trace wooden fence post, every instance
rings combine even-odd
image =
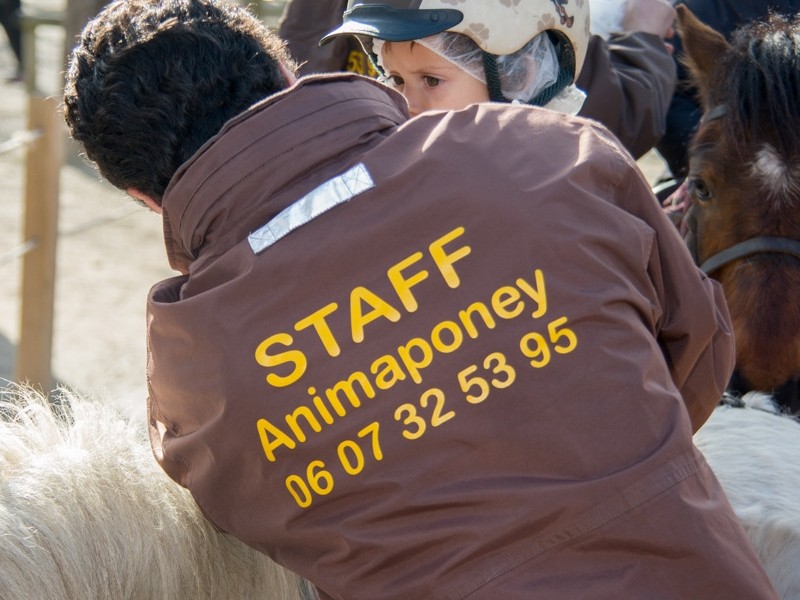
[[[53,382],[51,364],[56,265],[56,251],[58,232],[59,176],[63,160],[63,127],[56,99],[31,95],[29,99],[29,115],[28,130],[41,133],[28,147],[26,156],[25,191],[24,241],[35,246],[22,257],[21,323],[15,370],[16,381],[29,383],[45,392],[51,391]]]

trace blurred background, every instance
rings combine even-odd
[[[145,415],[145,299],[151,284],[174,274],[167,266],[161,234],[161,218],[135,205],[126,195],[102,181],[67,138],[58,109],[66,53],[84,23],[100,9],[97,0],[24,0],[21,4],[21,58],[19,62],[7,30],[0,29],[0,243],[0,385],[24,378],[48,391],[61,384],[112,403],[131,415]],[[264,0],[248,5],[271,26],[276,28],[285,0]],[[649,181],[654,183],[663,170],[663,162],[653,151],[638,162]],[[52,236],[37,231],[36,227],[52,227]],[[63,152],[59,158],[53,139],[59,142]]]

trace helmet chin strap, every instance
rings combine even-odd
[[[495,55],[482,51],[485,77],[490,99],[493,102],[511,103],[511,101],[503,95],[501,88],[501,84]]]
[[[527,103],[536,106],[545,106],[572,82],[572,77],[570,73],[561,67],[556,82],[541,92],[534,98]]]
[[[555,35],[551,34],[550,38],[559,50],[559,68],[557,78],[555,82],[543,90],[534,98],[528,100],[527,104],[538,106],[544,106],[573,82],[574,55],[571,46],[563,44]],[[493,102],[510,103],[513,102],[503,94],[497,63],[497,56],[488,52],[482,51],[484,72],[490,100]]]
[[[552,32],[548,32],[549,37],[557,49],[559,68],[556,81],[550,86],[542,91],[533,99],[528,103],[538,106],[545,106],[558,94],[572,83],[575,78],[573,78],[576,60],[573,48],[571,44],[565,42],[563,37]]]

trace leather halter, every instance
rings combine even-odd
[[[723,266],[736,260],[758,253],[782,253],[800,259],[800,240],[774,236],[757,236],[736,244],[710,257],[701,264],[700,268],[705,274],[709,275]],[[727,107],[723,105],[717,105],[708,111],[703,117],[701,121],[703,123],[723,117],[727,111]],[[695,230],[694,235],[694,244],[696,245],[697,237]]]
[[[700,269],[708,275],[725,265],[736,260],[758,253],[782,253],[800,259],[800,241],[788,238],[772,236],[758,236],[736,244],[712,256],[700,265]]]

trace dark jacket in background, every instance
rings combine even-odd
[[[378,74],[357,40],[351,36],[338,37],[324,46],[319,46],[318,42],[327,33],[341,24],[343,14],[347,5],[347,0],[291,0],[286,4],[278,26],[278,35],[286,41],[291,54],[301,65],[299,75],[345,71],[373,77]]]
[[[690,139],[700,120],[702,111],[696,96],[696,89],[691,85],[689,73],[680,61],[683,50],[680,36],[676,34],[673,45],[675,49],[673,56],[677,67],[678,79],[675,93],[667,110],[665,134],[657,145],[657,149],[668,165],[674,177],[683,178],[686,174],[688,167],[688,146]],[[749,21],[765,17],[770,10],[790,15],[800,11],[800,0],[681,0],[675,4],[683,3],[702,21],[728,38],[735,29]]]
[[[596,120],[606,126],[637,159],[654,147],[664,133],[666,111],[675,86],[675,66],[663,40],[652,34],[643,33],[613,34],[607,42],[599,36],[591,36],[584,65],[576,83],[588,96],[578,115]]]

